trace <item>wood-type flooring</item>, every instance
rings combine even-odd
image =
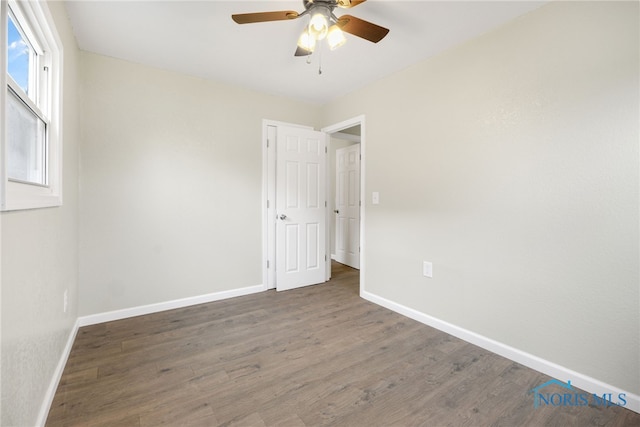
[[[640,415],[622,407],[591,404],[587,406],[544,405],[534,408],[534,395],[528,392],[551,378],[358,297],[358,271],[333,263],[333,279],[324,284],[279,293],[272,291],[80,328],[76,338],[47,419],[47,426],[318,426],[640,426]],[[545,391],[562,395],[568,390],[553,384]]]

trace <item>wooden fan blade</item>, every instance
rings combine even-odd
[[[295,19],[299,16],[298,12],[292,11],[274,11],[272,12],[260,12],[256,13],[236,14],[232,15],[232,20],[239,24],[266,22],[274,21]]]
[[[351,8],[359,5],[360,4],[365,2],[367,0],[337,0],[337,5],[342,8]]]
[[[376,43],[383,39],[388,34],[389,29],[385,28],[364,20],[348,15],[343,15],[338,19],[337,26],[343,31],[370,41]]]

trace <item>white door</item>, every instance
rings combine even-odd
[[[360,257],[359,249],[360,213],[360,144],[357,144],[336,150],[336,199],[334,212],[336,216],[335,239],[335,261],[358,269]]]
[[[326,155],[327,137],[325,133],[301,128],[277,126],[276,191],[276,288],[280,291],[324,282],[326,267]]]

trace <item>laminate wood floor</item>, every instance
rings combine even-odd
[[[332,280],[325,284],[279,293],[272,291],[81,328],[78,333],[47,419],[47,426],[152,426],[161,425],[218,426],[303,426],[335,425],[342,426],[520,426],[524,425],[587,426],[640,426],[640,415],[619,406],[542,406],[534,409],[534,396],[527,391],[548,381],[549,377],[359,298],[358,293],[358,271],[334,263]]]

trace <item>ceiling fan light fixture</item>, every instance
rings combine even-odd
[[[345,44],[346,38],[342,30],[338,26],[334,24],[329,29],[327,35],[327,42],[329,46],[330,50],[334,50]]]
[[[302,0],[305,11],[300,13],[292,10],[287,10],[251,13],[233,14],[232,18],[234,22],[241,24],[276,21],[291,20],[303,17],[310,17],[304,31],[299,37],[294,57],[307,56],[308,62],[318,43],[326,38],[328,47],[333,51],[343,45],[346,41],[345,32],[373,43],[378,43],[389,33],[389,29],[345,13],[338,18],[333,12],[337,7],[349,9],[366,2],[368,0]]]
[[[329,21],[325,15],[324,11],[320,11],[312,16],[309,25],[309,32],[313,35],[316,40],[320,40],[324,39],[327,35],[328,31],[328,27]]]
[[[316,40],[307,28],[305,31],[303,31],[299,38],[297,45],[301,48],[311,53],[314,51],[316,44]]]

